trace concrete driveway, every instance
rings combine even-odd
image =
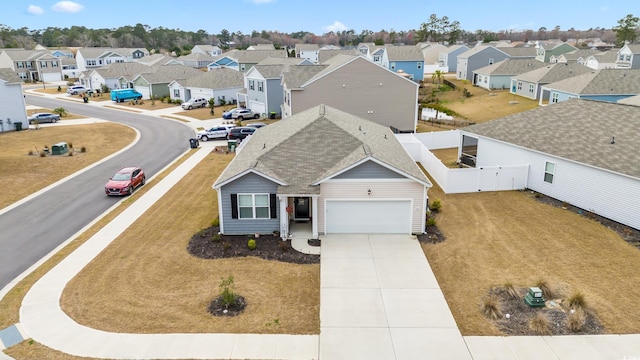
[[[417,239],[408,235],[339,234],[322,236],[320,330],[320,359],[472,359],[468,349]]]

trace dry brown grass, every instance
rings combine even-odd
[[[186,110],[175,113],[178,115],[185,116],[200,120],[210,120],[216,118],[220,118],[224,112],[230,109],[237,107],[237,105],[227,105],[223,106],[216,106],[214,110],[214,115],[211,115],[209,107],[192,109],[193,110]],[[181,106],[179,105],[173,105],[176,106]]]
[[[537,202],[531,193],[517,191],[462,194],[445,194],[436,184],[429,192],[430,198],[441,198],[442,208],[438,217],[438,227],[446,236],[446,240],[438,244],[423,244],[422,246],[463,335],[501,335],[500,331],[478,311],[478,301],[470,301],[470,294],[484,294],[491,288],[508,280],[523,287],[533,286],[539,278],[544,278],[556,288],[578,288],[589,299],[590,309],[595,311],[607,333],[640,333],[640,279],[637,275],[637,266],[640,262],[640,252],[615,233],[596,222],[574,213]]]
[[[4,133],[0,137],[0,177],[3,181],[3,187],[13,190],[4,193],[0,200],[0,209],[5,207],[121,149],[132,142],[136,137],[135,131],[128,127],[114,123],[97,123],[88,125],[42,127],[38,130],[34,130]],[[41,157],[37,155],[46,144],[49,148],[54,144],[63,141],[70,143],[78,150],[82,147],[86,147],[87,153],[76,152],[72,157],[66,155]],[[34,155],[28,155],[29,151],[33,151]]]
[[[69,283],[62,296],[61,303],[64,311],[81,324],[107,331],[142,333],[169,333],[178,332],[319,334],[319,265],[299,265],[252,258],[205,260],[192,257],[186,250],[190,237],[202,229],[208,227],[217,215],[217,195],[210,185],[230,160],[232,155],[211,154],[156,204]],[[236,318],[217,318],[208,314],[207,305],[218,295],[220,279],[234,275],[236,293],[246,298],[248,305],[244,313]]]
[[[49,348],[39,343],[32,341],[24,341],[3,351],[5,353],[15,359],[36,359],[59,360],[87,360],[93,358],[79,357],[68,354]]]
[[[459,167],[457,163],[458,159],[458,148],[447,148],[443,149],[436,149],[431,151],[444,165],[450,168],[457,168]]]
[[[552,334],[550,322],[548,318],[542,313],[538,313],[534,318],[532,318],[529,324],[529,328],[535,333],[539,335],[550,335]]]
[[[29,116],[33,114],[42,112],[51,113],[53,112],[53,109],[45,108],[37,108],[35,109],[28,109],[27,112],[27,116]],[[60,121],[76,119],[82,119],[87,117],[85,116],[70,113],[65,114],[67,115],[61,116]]]

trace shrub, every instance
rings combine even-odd
[[[213,235],[212,240],[213,242],[217,242],[216,243],[221,241],[221,236],[218,232],[218,234]]]
[[[428,227],[431,226],[435,226],[436,224],[436,219],[433,217],[428,217],[426,222],[426,226]]]
[[[225,307],[228,307],[235,304],[236,300],[236,296],[233,291],[234,285],[234,279],[232,275],[229,275],[226,279],[222,277],[219,287],[221,290],[220,296]]]
[[[290,249],[290,246],[288,242],[286,241],[280,241],[278,244],[279,247],[281,251],[286,252]]]
[[[586,305],[584,296],[585,295],[580,292],[574,292],[567,300],[568,304],[571,309],[581,309],[585,307]]]
[[[87,148],[83,146],[82,148],[81,146],[80,152],[83,153],[87,152]]]
[[[429,207],[430,210],[436,212],[438,212],[441,208],[441,200],[437,198],[434,199],[434,200],[430,202]]]
[[[543,295],[546,299],[553,299],[555,296],[554,292],[553,292],[548,283],[548,282],[543,279],[539,279],[536,284],[537,287],[542,291]]]
[[[74,154],[74,152],[73,151],[69,151],[68,154],[68,156],[73,156]]]
[[[57,88],[57,92],[61,92],[62,90],[61,86],[59,85]]]
[[[40,157],[46,157],[47,156],[45,152],[43,151],[40,152]]]
[[[506,282],[503,286],[504,290],[507,295],[508,296],[513,299],[518,299],[520,296],[517,290],[514,285],[510,282]]]
[[[255,249],[257,245],[256,246],[256,241],[253,239],[249,239],[247,245],[250,250],[255,250]]]
[[[73,149],[73,143],[71,142],[67,142],[68,146],[69,149]]]
[[[29,157],[30,156],[34,155],[34,151],[33,150],[29,150],[28,153]]]
[[[539,313],[534,317],[533,317],[529,323],[529,328],[535,333],[539,335],[552,335],[549,319],[543,314]]]
[[[586,322],[586,314],[582,308],[578,308],[573,310],[568,316],[567,319],[567,327],[570,331],[575,332],[580,332],[583,328]]]
[[[58,107],[54,109],[53,112],[54,113],[62,117],[65,117],[67,114],[67,110],[62,107]]]
[[[498,302],[492,295],[484,300],[483,305],[482,311],[484,315],[488,318],[492,320],[496,320],[503,317],[503,315]]]
[[[102,84],[101,88],[101,92],[104,93],[108,93],[110,92],[110,88],[105,84]]]

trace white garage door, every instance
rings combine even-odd
[[[135,90],[141,93],[143,99],[150,99],[150,92],[149,87],[145,86],[134,86]]]
[[[59,73],[42,73],[43,79],[46,82],[53,82],[62,80],[61,78],[61,74]]]
[[[250,101],[249,104],[249,109],[259,114],[265,113],[266,112],[266,108],[265,104],[260,102]]]
[[[411,201],[384,201],[380,200],[364,201],[335,201],[328,200],[326,204],[326,216],[325,221],[326,233],[411,233]]]

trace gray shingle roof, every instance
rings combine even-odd
[[[515,47],[499,47],[498,49],[507,54],[511,57],[514,58],[535,58],[537,54],[536,50],[535,48]]]
[[[318,52],[318,61],[321,65],[326,62],[330,59],[338,55],[348,55],[355,56],[361,53],[356,49],[320,49]]]
[[[587,57],[591,55],[596,55],[601,53],[601,51],[596,49],[580,49],[571,52],[562,54],[561,56],[562,56],[568,61],[577,61],[577,59],[581,58],[586,60]]]
[[[148,51],[143,48],[120,48],[98,47],[84,47],[77,50],[82,54],[84,58],[97,58],[108,53],[114,53],[123,56],[131,56],[135,51],[139,50],[143,52],[148,55]]]
[[[495,75],[516,75],[520,74],[544,67],[547,65],[534,59],[512,59],[508,58],[488,66],[483,67],[474,71],[473,73]]]
[[[278,194],[319,194],[319,187],[312,185],[333,176],[363,160],[374,159],[396,170],[403,175],[431,186],[429,181],[388,128],[325,105],[320,105],[304,111],[260,129],[251,136],[246,144],[223,172],[214,185],[218,186],[248,171],[252,170],[286,185],[279,187]]]
[[[220,68],[218,69],[213,69],[207,72],[200,72],[200,74],[187,78],[179,83],[186,87],[193,87],[213,89],[222,89],[242,87],[244,86],[244,77],[243,73],[232,69],[224,68]]]
[[[169,83],[174,80],[178,80],[191,78],[205,73],[201,71],[188,66],[180,65],[163,65],[149,68],[149,72],[143,73],[139,75],[151,84],[156,84]]]
[[[491,121],[466,127],[463,130],[543,153],[631,176],[640,179],[640,154],[638,142],[640,138],[640,107],[627,105],[578,99],[571,99],[559,103],[527,111]],[[615,144],[610,144],[611,138],[615,136]]]
[[[552,89],[574,94],[583,95],[631,95],[640,94],[640,69],[603,69],[594,71],[549,84],[547,87]]]
[[[23,80],[17,76],[16,72],[9,68],[0,68],[0,80],[6,81],[8,83],[23,83]]]
[[[217,60],[226,57],[236,60],[239,64],[256,64],[270,57],[283,58],[287,58],[288,56],[286,50],[232,50],[230,51],[219,55],[214,59]]]
[[[288,70],[283,73],[283,83],[286,83],[288,89],[295,89],[299,88],[309,80],[322,71],[328,67],[327,65],[297,65],[295,66],[291,66]]]
[[[385,47],[386,53],[387,51],[389,61],[424,61],[424,56],[422,52],[418,47],[414,46],[399,46],[389,45]]]
[[[260,65],[297,65],[307,61],[309,60],[305,59],[304,59],[292,57],[283,58],[279,57],[268,57],[258,63]]]
[[[96,68],[93,70],[99,74],[104,78],[118,78],[123,76],[128,79],[131,79],[140,73],[152,71],[150,66],[142,63],[134,62],[126,62],[122,63],[112,63],[102,67]]]
[[[181,61],[185,60],[200,61],[206,61],[213,62],[214,58],[208,55],[196,52],[197,53],[192,53],[178,57],[177,59]]]
[[[552,64],[547,64],[542,68],[530,71],[517,76],[515,79],[532,83],[544,84],[548,84],[593,71],[594,70],[583,65],[575,63],[567,64],[556,63]]]

